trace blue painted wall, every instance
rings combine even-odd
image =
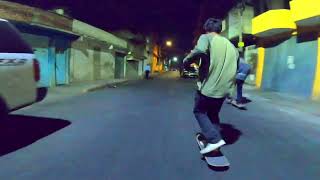
[[[70,41],[64,39],[58,38],[56,38],[55,41],[55,69],[56,83],[57,85],[61,85],[68,84],[69,82],[69,71],[70,47]]]
[[[295,36],[290,39],[274,47],[266,48],[264,69],[262,83],[262,88],[266,90],[272,90],[306,97],[310,97],[312,90],[314,77],[317,58],[317,40],[311,41],[298,43]],[[288,56],[294,56],[295,69],[290,69],[287,64]]]
[[[63,85],[69,83],[69,71],[70,47],[71,41],[60,36],[56,36],[52,35],[48,36],[41,35],[44,33],[34,34],[26,33],[22,33],[22,37],[31,45],[34,51],[36,57],[40,63],[40,74],[41,76],[39,81],[38,86],[43,87],[51,87],[57,85]],[[38,32],[33,32],[36,33]]]
[[[36,57],[40,64],[40,80],[38,84],[38,86],[43,87],[49,87],[51,83],[52,71],[52,62],[49,62],[49,56],[51,56],[52,52],[50,52],[49,46],[50,42],[50,38],[46,36],[36,35],[26,33],[22,33],[22,37],[31,45]]]

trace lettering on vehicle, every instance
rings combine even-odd
[[[0,59],[0,66],[15,66],[24,65],[27,61],[27,59]]]

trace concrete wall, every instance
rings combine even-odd
[[[127,42],[124,40],[120,38],[119,38],[112,34],[95,27],[80,21],[74,19],[72,27],[73,32],[89,37],[90,37],[113,44],[119,47],[123,48],[127,48]]]
[[[142,60],[144,61],[139,61],[138,70],[138,74],[139,76],[143,76],[144,69],[143,71],[144,67],[144,62],[146,61]]]
[[[127,61],[126,66],[126,78],[129,79],[138,79],[139,77],[139,61]]]
[[[16,3],[14,3],[6,1],[0,1],[0,18],[22,22],[28,23],[32,23],[36,25],[41,25],[49,27],[54,27],[54,28],[66,31],[71,31],[72,29],[72,19],[64,16],[59,15],[55,13],[50,12],[36,8]]]
[[[115,56],[113,52],[102,52],[101,63],[101,77],[104,79],[112,79],[114,78],[115,66]]]
[[[71,82],[87,81],[92,80],[93,80],[93,63],[92,59],[93,55],[93,51],[88,49],[88,43],[84,41],[79,40],[74,42],[71,45],[70,69],[70,74]]]
[[[254,11],[253,7],[249,6],[246,6],[242,17],[242,26],[241,23],[241,18],[239,10],[235,8],[230,11],[225,21],[224,22],[224,30],[222,34],[226,37],[230,39],[238,36],[242,33],[240,32],[247,34],[251,34],[252,28],[252,19],[254,16]]]
[[[285,0],[257,0],[256,3],[256,8],[255,6],[256,11],[256,15],[258,15],[265,12],[269,10],[280,9],[286,9],[288,6],[288,2]]]
[[[258,59],[258,51],[255,45],[251,46],[249,46],[245,48],[245,53],[244,58],[247,63],[251,65],[251,69],[250,74],[246,80],[246,83],[253,85],[255,85],[256,79],[256,75]]]
[[[266,0],[266,2],[267,8],[271,10],[272,9],[285,9],[287,6],[287,2],[286,4],[285,0]]]
[[[273,47],[265,48],[265,59],[263,72],[262,87],[264,89],[269,89],[277,91],[282,92],[293,94],[306,97],[310,97],[312,93],[315,71],[317,60],[317,40],[302,42],[298,42],[295,36]]]
[[[112,79],[114,78],[115,64],[115,59],[114,52],[108,49],[107,45],[101,42],[84,38],[80,38],[72,43],[71,54],[71,59],[70,68],[71,78],[72,82],[87,81],[93,80]]]
[[[0,18],[12,20],[26,30],[24,37],[32,46],[35,50],[36,57],[40,60],[41,74],[40,86],[55,86],[57,83],[62,84],[72,82],[86,81],[108,79],[113,79],[115,75],[115,51],[120,51],[126,55],[129,42],[101,29],[95,27],[80,21],[40,9],[6,1],[0,1]],[[61,73],[61,68],[56,68],[60,66],[68,68],[65,73]],[[126,64],[123,60],[121,71],[125,74],[125,68]],[[61,43],[56,54],[57,49],[56,45],[58,41]],[[137,54],[143,54],[138,47]],[[67,61],[59,61],[64,58]],[[66,81],[61,75],[65,75]],[[58,40],[58,39],[67,42],[65,43]],[[68,48],[63,46],[67,44]],[[81,37],[76,39],[79,35]]]

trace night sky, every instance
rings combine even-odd
[[[47,10],[59,7],[67,8],[70,15],[75,18],[108,31],[111,31],[123,29],[129,29],[134,32],[148,33],[153,32],[158,33],[163,40],[169,38],[173,40],[176,48],[183,50],[188,50],[192,48],[194,39],[201,33],[201,28],[204,21],[209,17],[223,18],[234,5],[237,0],[12,0],[15,2],[41,8]]]

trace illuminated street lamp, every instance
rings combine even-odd
[[[166,46],[171,47],[172,47],[172,43],[173,45],[172,41],[168,40],[166,42]]]
[[[178,60],[177,56],[176,58],[175,56],[173,59],[174,62],[177,62]]]

